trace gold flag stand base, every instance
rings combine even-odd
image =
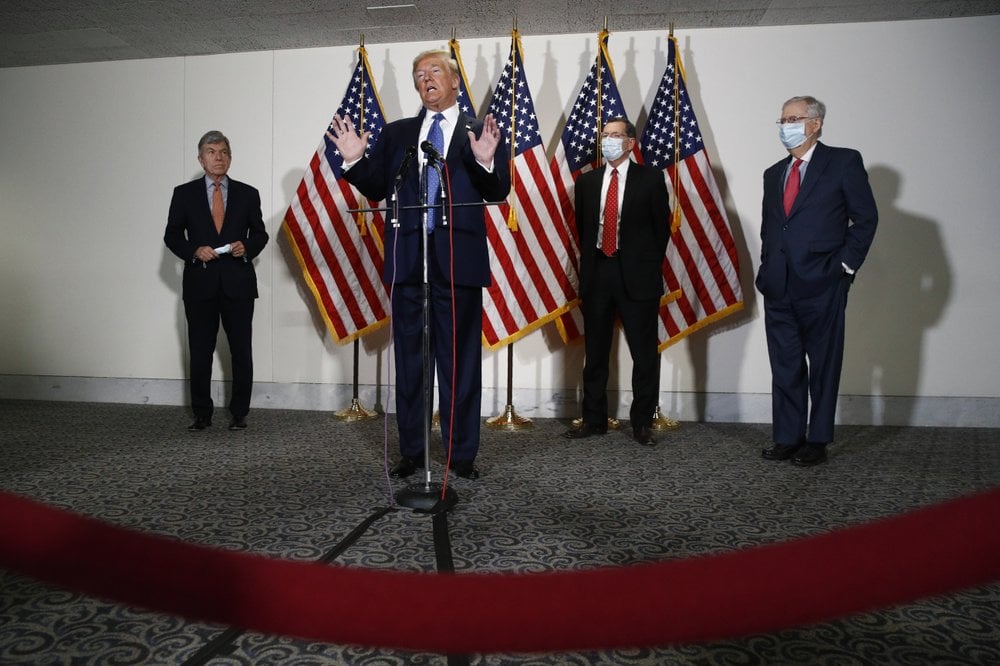
[[[671,430],[680,428],[680,422],[664,415],[662,413],[658,405],[657,406],[654,413],[651,429],[658,431]]]
[[[334,419],[341,421],[352,422],[372,419],[378,417],[377,413],[366,409],[362,406],[357,398],[353,398],[350,407],[334,413]]]
[[[609,430],[614,430],[619,429],[620,425],[620,421],[618,419],[609,417],[607,422],[607,426]],[[572,427],[576,428],[580,427],[583,423],[582,417],[578,417],[572,421]]]
[[[507,404],[502,414],[485,420],[487,427],[494,429],[516,431],[514,430],[521,430],[533,428],[533,422],[528,418],[519,416],[515,411],[513,405]]]

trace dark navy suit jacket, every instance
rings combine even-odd
[[[625,179],[621,214],[620,243],[619,250],[624,271],[623,278],[629,297],[637,300],[658,298],[664,293],[663,264],[670,233],[670,214],[668,196],[663,171],[629,161]],[[592,287],[598,232],[602,211],[600,202],[606,164],[599,168],[580,175],[575,184],[575,213],[581,249],[580,293],[585,299]]]
[[[195,300],[213,298],[221,293],[230,298],[256,298],[258,294],[256,276],[252,260],[262,251],[269,239],[262,217],[259,192],[254,187],[230,178],[224,219],[221,233],[216,231],[212,216],[204,176],[176,187],[170,205],[164,239],[168,248],[185,263],[183,275],[183,300]],[[195,250],[201,246],[219,247],[237,241],[242,241],[246,250],[246,260],[226,254],[213,261],[203,263],[194,259]]]
[[[761,236],[761,264],[756,277],[756,287],[767,298],[781,298],[786,294],[804,298],[820,294],[843,276],[843,264],[856,271],[862,266],[873,240],[878,220],[876,205],[860,152],[852,149],[829,147],[822,143],[817,143],[790,215],[785,215],[783,204],[784,177],[792,156],[787,157],[768,168],[764,173]]]
[[[453,204],[503,200],[510,191],[509,159],[504,143],[497,146],[492,174],[476,162],[465,127],[471,127],[478,137],[483,127],[473,118],[460,114],[446,155],[450,184],[450,200]],[[491,282],[484,210],[482,206],[456,207],[449,211],[448,220],[451,233],[442,233],[447,227],[437,228],[431,236],[441,275],[450,276],[451,236],[454,244],[454,281],[457,285],[487,287]],[[418,116],[395,121],[385,126],[370,157],[363,158],[344,173],[344,177],[371,200],[388,199],[392,192],[395,179],[408,148],[417,148],[420,143],[419,132],[426,112],[424,108]],[[418,210],[400,210],[398,229],[387,223],[385,232],[384,279],[386,283],[420,282],[420,248],[422,216]],[[398,200],[400,207],[419,204],[419,176],[415,157],[399,187]]]

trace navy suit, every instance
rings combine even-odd
[[[444,447],[452,447],[453,462],[472,461],[478,452],[481,406],[482,289],[491,282],[484,210],[481,204],[447,209],[447,226],[439,225],[428,239],[429,282],[431,287],[431,372],[437,366],[440,413]],[[422,213],[418,210],[399,210],[399,228],[387,223],[385,234],[384,282],[391,286],[396,378],[396,408],[402,456],[421,456],[424,448],[423,341],[422,314]],[[445,157],[448,172],[444,179],[453,204],[503,200],[510,191],[509,159],[503,142],[497,146],[492,173],[476,162],[465,127],[472,127],[478,137],[483,126],[474,119],[460,114]],[[343,176],[371,200],[389,199],[407,150],[420,145],[420,131],[426,109],[417,116],[386,124],[372,153],[345,171]],[[398,187],[397,201],[400,206],[416,206],[420,201],[420,180],[415,157]],[[453,369],[456,375],[454,385],[454,424],[450,422]],[[455,310],[455,321],[451,320],[453,299]]]
[[[607,386],[609,375],[609,361],[616,315],[620,318],[633,362],[632,382],[633,400],[630,411],[630,423],[634,429],[651,426],[658,398],[659,380],[657,313],[664,286],[662,269],[669,238],[670,213],[667,188],[662,170],[628,162],[620,213],[619,248],[616,256],[608,258],[597,248],[599,227],[602,215],[601,200],[603,178],[607,166],[582,174],[575,182],[575,210],[580,243],[580,292],[585,331],[584,395],[582,409],[584,423],[604,428],[608,418]]]
[[[254,302],[258,295],[256,276],[252,259],[261,253],[269,238],[263,223],[259,192],[252,186],[230,179],[222,230],[217,232],[212,217],[205,177],[175,187],[169,210],[164,239],[166,246],[184,262],[183,281],[183,298],[188,326],[191,404],[196,416],[211,419],[214,407],[210,389],[212,365],[220,320],[226,333],[232,356],[233,390],[229,408],[234,418],[244,418],[249,411],[253,377],[252,346],[252,322]],[[241,240],[246,250],[246,258],[225,254],[209,262],[198,261],[194,256],[198,246],[216,247]]]
[[[755,285],[764,297],[765,328],[772,371],[773,438],[776,444],[791,446],[806,442],[824,445],[832,441],[843,354],[847,295],[854,276],[844,270],[845,265],[856,272],[862,266],[874,237],[878,219],[877,208],[860,152],[856,150],[830,147],[817,142],[790,213],[786,216],[783,205],[784,179],[792,160],[791,155],[771,166],[764,172],[761,238],[761,262]]]

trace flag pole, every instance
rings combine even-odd
[[[518,415],[513,405],[513,341],[507,345],[507,400],[503,413],[485,420],[486,426],[492,429],[512,431],[530,429],[534,426],[530,419]],[[512,102],[511,107],[512,111],[511,128],[512,148],[510,152],[510,166],[509,170],[512,182],[510,208],[507,227],[513,233],[518,233],[516,210],[516,197],[513,193],[515,173],[514,162],[516,150],[513,140],[517,133],[516,126],[516,117],[512,114],[517,105]],[[515,16],[512,34],[512,80],[516,79],[517,55],[520,54],[520,41],[517,29],[517,21]],[[511,96],[516,95],[516,90],[511,85]]]
[[[602,98],[603,80],[601,65],[605,39],[610,34],[608,30],[608,19],[605,15],[603,28],[598,37],[598,44],[595,68],[596,76],[597,135],[595,138],[597,159],[599,163],[603,158],[600,135],[603,130],[604,123]],[[620,428],[620,421],[615,417],[609,416],[607,420],[608,429],[613,430]],[[577,417],[572,422],[572,427],[577,428],[583,424],[583,417]]]
[[[671,233],[680,225],[680,185],[679,181],[680,137],[679,120],[680,122],[679,93],[680,69],[677,64],[678,58],[674,36],[674,23],[670,21],[668,40],[674,44],[675,64],[673,97],[674,101],[674,139],[673,144],[674,152],[672,182],[674,193],[674,205],[672,209]],[[680,422],[665,415],[657,404],[653,417],[652,429],[657,431],[672,430],[680,427]],[[658,375],[662,364],[662,351],[658,357]]]
[[[492,429],[514,431],[534,428],[531,419],[518,415],[513,405],[513,342],[507,345],[507,402],[503,412],[499,415],[486,419],[486,426]]]
[[[353,394],[351,405],[347,408],[334,413],[335,420],[350,422],[369,420],[377,417],[379,413],[368,410],[361,404],[359,397],[359,339],[355,338],[353,345]]]
[[[349,407],[334,413],[334,418],[339,421],[350,422],[364,421],[376,418],[378,414],[365,408],[361,403],[359,397],[359,362],[360,340],[356,337],[353,342],[353,371],[352,400]],[[365,227],[364,213],[358,213],[356,218],[359,225],[359,229],[363,236]],[[365,57],[364,42],[364,37],[362,33],[359,47],[360,57]],[[363,130],[364,116],[362,115],[359,127]],[[363,99],[360,107],[364,112],[364,104]],[[364,95],[364,86],[360,93]]]

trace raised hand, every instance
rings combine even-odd
[[[352,119],[348,116],[343,118],[336,114],[331,123],[330,129],[326,132],[326,136],[333,142],[345,162],[353,162],[359,159],[364,155],[371,132],[366,131],[359,135],[354,127]]]
[[[470,129],[469,133],[469,137],[472,150],[477,161],[482,164],[487,165],[492,165],[496,149],[500,140],[500,131],[496,121],[492,114],[488,114],[483,121],[483,129],[478,139]]]

